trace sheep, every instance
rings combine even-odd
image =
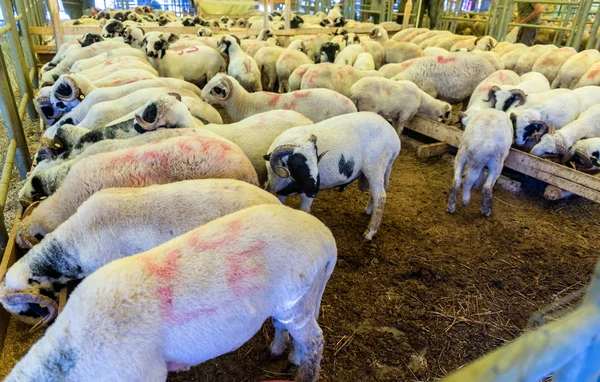
[[[361,45],[357,44],[353,44],[347,46],[338,54],[333,63],[343,65],[343,64],[352,66],[360,53],[364,53],[364,49]],[[329,62],[328,60],[324,62]]]
[[[494,67],[485,58],[468,53],[452,53],[446,56],[428,57],[422,57],[411,61],[406,69],[391,79],[398,80],[409,80],[415,83],[423,90],[435,98],[451,103],[461,102],[472,94],[478,84],[494,71]]]
[[[80,122],[86,115],[92,106],[98,103],[122,98],[138,90],[155,87],[165,87],[175,89],[183,96],[195,96],[200,97],[202,91],[193,84],[174,78],[158,78],[107,88],[97,88],[88,80],[84,78],[65,75],[58,79],[56,86],[52,89],[58,90],[62,85],[61,84],[70,88],[70,92],[66,90],[61,91],[62,94],[70,94],[70,96],[66,97],[56,93],[50,95],[52,103],[58,106],[62,102],[62,109],[72,110],[61,119],[59,123],[71,119],[71,123],[76,124]],[[52,138],[54,133],[53,129],[48,129],[43,135]],[[84,100],[79,101],[82,95]]]
[[[451,33],[448,31],[441,31],[433,30],[435,31],[431,31],[423,33],[413,37],[412,39],[408,41],[414,44],[419,45],[424,41],[428,40],[432,38],[443,34],[445,35],[449,35]]]
[[[345,96],[349,94],[351,86],[363,77],[382,76],[376,71],[359,71],[348,65],[344,65],[326,63],[314,65],[307,69],[301,81],[301,89],[308,89],[323,88],[333,90]]]
[[[512,108],[517,101],[521,105],[525,104],[528,95],[550,91],[550,85],[546,77],[540,73],[534,72],[524,74],[520,78],[520,83],[514,86],[510,85],[494,86],[490,89],[488,98],[492,103],[492,107],[503,111],[507,111]]]
[[[378,70],[385,64],[385,59],[386,59],[384,47],[379,43],[375,41],[365,41],[360,43],[366,53],[370,53],[372,56],[375,63],[375,69]]]
[[[490,108],[495,106],[493,105],[495,92],[489,93],[495,85],[498,88],[503,85],[517,85],[521,82],[521,78],[514,72],[509,70],[498,70],[486,77],[476,88],[472,94],[468,103],[467,110],[475,107],[482,108]]]
[[[409,60],[402,63],[396,63],[386,64],[381,67],[378,71],[383,77],[388,78],[392,78],[403,71],[407,69],[413,63],[415,59]]]
[[[219,48],[221,52],[229,56],[228,74],[237,80],[247,91],[251,92],[262,91],[261,74],[256,62],[253,58],[249,56],[242,51],[236,38],[231,36],[223,36],[220,41]]]
[[[580,106],[580,110],[582,111],[586,110],[595,105],[600,103],[600,87],[596,86],[584,86],[586,87],[581,87],[573,90],[572,92],[579,98]]]
[[[577,83],[574,88],[575,89],[587,86],[600,86],[600,62],[597,62],[590,66],[590,67],[582,76]]]
[[[431,31],[427,28],[407,28],[399,31],[392,36],[391,39],[396,41],[403,42],[408,42],[412,40],[414,38],[425,33],[427,33]]]
[[[281,356],[287,344],[287,330],[295,343],[289,359],[299,366],[297,381],[317,381],[324,345],[323,334],[317,322],[322,294],[335,265],[337,254],[335,240],[328,228],[314,216],[282,206],[262,205],[245,209],[210,222],[147,252],[114,261],[86,278],[72,294],[64,310],[44,336],[14,368],[6,381],[34,381],[57,379],[72,381],[99,379],[118,381],[165,381],[168,371],[182,370],[238,348],[258,331],[267,318],[272,317],[276,331],[270,350],[273,357]],[[5,288],[5,300],[18,300],[20,296]]]
[[[375,70],[375,63],[373,57],[370,53],[365,52],[358,55],[355,62],[354,61],[353,67],[354,69],[366,71],[371,71]]]
[[[471,36],[453,35],[444,36],[435,41],[435,43],[427,44],[427,47],[437,47],[445,49],[443,50],[449,51],[457,43],[461,41],[470,40],[473,38]],[[465,48],[464,51],[468,51]]]
[[[371,189],[371,196],[366,211],[368,215],[372,215],[369,225],[363,237],[371,241],[381,223],[386,196],[386,191],[392,166],[400,151],[400,141],[396,132],[387,121],[377,114],[368,112],[361,112],[353,114],[338,116],[316,124],[288,129],[273,142],[266,156],[269,182],[269,189],[278,195],[283,204],[288,195],[299,193],[301,198],[300,208],[308,213],[313,200],[321,189],[331,188],[339,186],[343,187],[358,178],[360,190]]]
[[[531,47],[521,55],[518,59],[515,64],[514,70],[517,74],[522,75],[532,71],[532,67],[542,54],[549,52],[555,52],[558,48],[553,45],[536,45]]]
[[[277,78],[276,64],[278,59],[286,50],[285,48],[274,46],[260,48],[254,57],[261,74],[262,88],[266,91],[274,91]]]
[[[552,89],[563,88],[574,89],[580,79],[592,65],[600,60],[600,52],[595,49],[589,49],[578,53],[572,56],[561,66],[557,75],[552,84]]]
[[[276,63],[276,69],[279,86],[279,93],[284,93],[290,91],[289,82],[289,77],[296,69],[302,65],[315,63],[307,55],[299,51],[294,50],[290,44],[287,51],[280,55]]]
[[[126,60],[129,60],[133,58],[147,62],[144,53],[136,49],[129,47],[123,48],[113,49],[89,58],[76,61],[70,68],[68,72],[78,73],[88,69],[90,69],[109,62],[109,65],[113,64],[117,64]]]
[[[35,98],[33,103],[36,110],[38,114],[42,119],[47,126],[54,124],[58,120],[64,115],[64,110],[54,106],[51,101],[50,95],[51,93],[51,87],[47,86],[41,88]]]
[[[253,115],[262,112],[280,109],[293,110],[302,114],[314,122],[319,122],[337,115],[356,112],[356,108],[350,100],[336,92],[326,89],[312,89],[304,91],[298,91],[282,94],[263,92],[249,93],[232,77],[220,73],[207,84],[202,91],[202,99],[213,105],[217,104],[225,108],[234,123]]]
[[[543,135],[538,143],[531,149],[531,154],[538,156],[545,157],[560,156],[563,161],[569,157],[569,149],[578,141],[585,138],[589,138],[600,137],[600,126],[597,122],[600,117],[600,105],[596,105],[581,113],[578,119],[565,126],[557,131],[550,125],[547,134]]]
[[[594,171],[600,169],[600,164],[599,160],[600,154],[600,138],[596,137],[597,138],[582,139],[576,142],[569,150],[569,161],[575,164],[576,168],[581,171]]]
[[[255,185],[258,183],[256,172],[248,159],[237,146],[226,140],[198,136],[194,137],[185,136],[171,138],[164,141],[87,157],[76,163],[70,170],[58,190],[52,195],[40,203],[27,218],[21,222],[17,230],[18,236],[33,237],[51,232],[75,213],[78,207],[94,193],[102,189],[112,187],[141,187],[153,184],[162,184],[186,179],[213,178],[229,178],[242,180]]]
[[[547,101],[526,109],[522,107],[515,109],[510,115],[514,128],[517,145],[524,146],[529,139],[535,139],[547,132],[549,124],[558,129],[563,127],[577,119],[581,112],[579,99],[574,93],[570,93],[559,94],[555,97]]]
[[[80,76],[84,76],[93,82],[106,77],[116,72],[126,72],[133,77],[135,76],[133,70],[140,71],[144,71],[150,73],[154,76],[158,76],[158,72],[150,65],[148,61],[129,56],[128,58],[116,63],[110,60],[97,66],[78,72],[71,71]]]
[[[538,57],[532,67],[532,71],[542,73],[548,80],[551,84],[553,82],[557,75],[561,66],[571,57],[578,52],[572,47],[564,47],[559,49],[551,50]]]
[[[246,53],[249,57],[255,58],[256,53],[261,49],[265,47],[274,47],[279,45],[278,39],[274,38],[270,38],[265,41],[258,41],[252,44],[247,48]]]
[[[329,62],[334,62],[336,59],[336,57],[340,51],[341,47],[339,43],[327,42],[321,46],[320,57],[319,61],[322,63]]]
[[[437,100],[421,90],[413,83],[409,81],[394,81],[389,79],[373,77],[367,77],[359,80],[351,87],[349,97],[356,105],[359,111],[368,111],[376,113],[388,120],[391,120],[399,135],[403,132],[404,124],[418,113],[434,120],[440,118],[449,119],[452,109],[451,105],[445,102]]]
[[[164,77],[173,77],[194,83],[202,86],[215,75],[220,72],[225,72],[227,68],[224,58],[216,51],[212,48],[205,46],[194,46],[178,53],[168,50],[169,44],[177,40],[177,36],[167,33],[162,33],[156,36],[154,35],[144,37],[144,44],[146,53],[155,69]]]
[[[385,48],[385,58],[387,63],[400,63],[410,59],[423,56],[423,53],[420,47],[415,44],[408,42],[399,42],[389,39],[388,36],[387,31],[381,27],[375,27],[370,31],[369,37],[378,42]]]
[[[458,152],[455,159],[453,184],[449,192],[447,204],[447,213],[454,213],[461,182],[463,187],[462,202],[463,206],[469,205],[471,195],[471,189],[486,167],[488,171],[482,191],[483,197],[481,207],[482,214],[487,217],[491,214],[493,205],[492,190],[503,168],[504,162],[509,153],[512,142],[513,130],[511,122],[507,114],[501,111],[493,109],[484,109],[471,116],[462,135]],[[462,177],[466,165],[466,172],[463,184]]]
[[[530,47],[524,46],[517,48],[501,55],[501,58],[505,69],[510,70],[514,70],[514,69],[519,58],[526,53],[529,48]]]
[[[290,76],[288,82],[289,80],[289,87],[290,91],[293,91],[300,90],[301,86],[302,79],[307,70],[314,66],[314,64],[304,64],[306,65],[302,65],[295,70],[294,71]]]
[[[490,51],[498,44],[497,40],[490,36],[484,36],[482,37],[473,37],[464,40],[458,41],[452,46],[448,50],[452,52],[465,50],[468,51]]]
[[[500,56],[497,53],[489,51],[477,50],[473,50],[472,53],[483,57],[489,61],[494,67],[497,70],[501,70],[505,69],[505,68]]]
[[[423,50],[423,55],[426,56],[442,56],[448,54],[449,52],[445,49],[438,47],[429,47],[424,49]],[[397,64],[387,64],[390,65],[399,65]]]
[[[213,30],[207,27],[202,27],[198,29],[197,34],[198,37],[208,37],[213,36]]]
[[[84,202],[74,215],[45,237],[9,269],[6,276],[7,288],[24,292],[32,290],[35,284],[45,284],[43,289],[50,289],[45,285],[58,283],[63,284],[69,281],[86,277],[111,261],[149,250],[193,229],[220,217],[254,205],[271,204],[281,204],[275,196],[249,183],[232,179],[198,179],[139,188],[110,188],[99,191]],[[28,304],[22,302],[17,305],[4,305],[11,312],[21,318],[30,310]],[[89,235],[88,232],[101,232],[101,235]],[[63,249],[58,258],[55,250]],[[144,235],[139,235],[141,227]],[[46,317],[46,321],[55,317]],[[40,293],[32,293],[32,297]]]

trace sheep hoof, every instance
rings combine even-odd
[[[363,234],[363,238],[368,241],[371,241],[376,232],[377,231],[368,230]]]

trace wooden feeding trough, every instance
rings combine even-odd
[[[512,148],[504,164],[505,167],[542,181],[550,185],[546,190],[545,195],[548,199],[559,199],[572,193],[594,201],[600,204],[600,178],[575,170],[543,158]],[[447,144],[454,147],[458,147],[463,133],[460,129],[419,116],[410,120],[405,128]]]

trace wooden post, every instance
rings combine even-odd
[[[269,24],[268,21],[268,0],[263,0],[264,14],[264,22],[263,26],[264,28],[268,28]]]
[[[410,22],[410,19],[413,5],[412,0],[407,0],[407,2],[404,9],[404,13],[402,27],[403,29],[407,29],[408,26]]]
[[[58,3],[57,0],[48,0],[48,4],[50,12],[51,18],[51,22],[55,39],[55,43],[57,51],[63,43],[64,40],[63,37],[62,27],[60,19]]]

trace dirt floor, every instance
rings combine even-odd
[[[413,152],[404,150],[394,166],[382,225],[373,242],[367,243],[361,238],[369,219],[363,213],[369,194],[359,192],[355,184],[341,193],[334,190],[323,191],[313,203],[313,213],[330,227],[338,243],[338,261],[325,293],[320,321],[326,340],[321,377],[322,381],[430,381],[438,378],[516,337],[526,329],[528,320],[538,310],[586,285],[597,258],[596,253],[600,206],[580,198],[556,202],[544,201],[537,187],[529,187],[518,196],[498,189],[494,197],[494,211],[489,219],[479,214],[480,193],[476,191],[471,205],[450,215],[445,212],[445,202],[452,175],[451,165],[444,159],[417,160]],[[168,381],[257,381],[265,379],[294,379],[286,361],[269,362],[267,348],[273,330],[266,324],[262,331],[240,349],[194,368],[189,371],[171,375]],[[4,376],[35,338],[22,332],[27,327],[11,322],[7,343],[1,358],[0,376]]]

